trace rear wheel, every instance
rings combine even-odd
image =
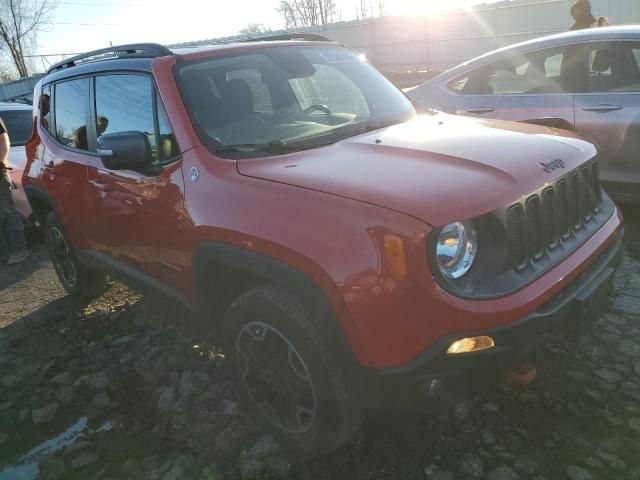
[[[285,293],[271,287],[258,287],[245,293],[232,304],[225,319],[225,341],[241,398],[256,414],[262,425],[276,434],[282,443],[300,460],[330,452],[345,442],[357,431],[362,421],[362,411],[358,402],[359,391],[356,370],[337,345],[335,338],[329,343],[316,322]]]
[[[62,285],[69,294],[76,298],[89,298],[99,295],[104,290],[107,279],[106,275],[92,270],[83,265],[78,261],[71,248],[63,226],[55,212],[49,212],[46,217],[45,226],[45,233],[46,243],[53,266]]]

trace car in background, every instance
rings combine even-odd
[[[617,201],[640,202],[640,25],[589,29],[552,35],[502,48],[464,63],[406,92],[417,105],[447,112],[484,118],[514,120],[572,129],[593,141],[599,147],[598,164],[603,185]]]
[[[26,158],[25,145],[31,136],[32,130],[32,107],[28,104],[9,102],[0,102],[0,117],[4,122],[10,138],[11,146],[9,154],[9,173],[14,186],[13,199],[16,207],[29,226],[35,219],[32,214],[32,210],[22,187],[22,176],[26,162]]]

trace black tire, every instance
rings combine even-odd
[[[91,270],[79,262],[70,246],[66,232],[60,220],[55,212],[49,212],[46,217],[44,233],[48,252],[59,280],[69,295],[78,299],[84,299],[94,297],[103,292],[108,278],[105,274]]]
[[[340,345],[332,327],[315,322],[290,296],[274,287],[262,286],[250,290],[235,300],[226,314],[223,333],[227,352],[242,401],[252,409],[262,426],[274,433],[296,462],[331,452],[349,440],[362,424],[363,414],[359,399],[360,389],[359,375],[355,363]]]

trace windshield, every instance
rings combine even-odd
[[[3,121],[7,129],[10,141],[12,146],[22,145],[26,144],[32,133],[32,112],[29,110],[5,110],[0,112],[0,117]]]
[[[284,153],[288,147],[312,148],[372,129],[407,120],[416,114],[409,100],[358,54],[346,48],[337,46],[286,47],[264,48],[254,52],[190,62],[180,68],[178,75],[185,102],[203,140],[224,156],[236,152]]]

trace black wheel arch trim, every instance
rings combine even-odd
[[[177,302],[196,318],[218,332],[222,324],[223,315],[230,304],[240,295],[249,289],[258,285],[269,284],[280,287],[300,302],[301,306],[317,319],[324,322],[331,334],[326,337],[335,340],[344,347],[344,351],[353,361],[357,362],[348,338],[342,327],[334,306],[325,291],[308,274],[297,268],[258,252],[253,252],[243,248],[215,241],[204,241],[199,244],[194,253],[193,262],[196,279],[196,296],[195,301],[182,295],[174,289],[138,269],[116,259],[105,253],[93,250],[83,250],[76,252],[77,259],[87,267],[101,271],[129,285],[136,290],[146,294],[157,295]],[[224,302],[224,306],[212,323],[211,299],[215,298],[216,288],[212,288],[214,284],[222,288],[223,293],[230,293],[223,288],[230,282],[234,282],[229,277],[230,272],[235,272],[242,280],[251,279],[251,283],[240,291],[231,291],[232,295]]]
[[[39,214],[38,210],[32,202],[34,200],[41,202],[47,206],[49,210],[55,212],[61,218],[60,212],[54,199],[47,190],[41,187],[33,185],[24,185],[23,189],[33,211],[36,216]],[[39,218],[42,225],[44,225],[45,218]]]
[[[229,281],[234,282],[229,277],[229,272],[238,273],[240,277],[253,279],[253,286],[271,284],[282,288],[293,296],[313,315],[322,320],[332,320],[346,347],[350,343],[343,329],[336,309],[325,290],[308,274],[298,268],[262,253],[253,251],[237,246],[215,241],[202,241],[194,251],[193,262],[197,285],[197,300],[199,312],[207,313],[211,312],[212,284],[224,285]],[[223,312],[229,306],[224,301]],[[233,301],[236,297],[227,299]]]

